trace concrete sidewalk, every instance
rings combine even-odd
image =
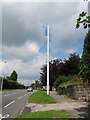
[[[73,119],[74,118],[88,118],[90,113],[89,114],[90,110],[90,104],[87,102],[83,102],[79,100],[74,100],[68,97],[66,98],[62,95],[58,95],[58,94],[54,92],[50,92],[50,96],[54,98],[57,103],[59,103],[60,106],[62,104],[63,105],[63,109],[67,110],[69,113],[70,111],[70,113]]]
[[[25,109],[28,108],[30,108],[30,111],[27,112],[31,112],[43,111],[50,110],[63,110],[61,109],[68,111],[70,114],[72,119],[73,118],[87,118],[88,116],[87,112],[88,114],[88,103],[84,102],[75,101],[69,98],[66,98],[62,96],[58,95],[54,92],[50,92],[50,96],[54,98],[57,103],[55,104],[42,104],[32,103],[28,103],[26,104]]]

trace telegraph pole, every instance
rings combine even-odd
[[[47,95],[49,95],[49,25],[47,25]]]

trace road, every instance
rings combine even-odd
[[[36,91],[30,92],[25,91],[27,90],[17,90],[15,91],[8,91],[2,92],[2,115],[4,116],[8,116],[8,118],[16,118],[16,116],[20,114],[20,113],[27,101],[30,95],[34,92]]]

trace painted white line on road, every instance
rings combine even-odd
[[[14,93],[11,94],[17,94],[18,92]]]
[[[8,118],[9,116],[9,114],[5,114],[3,117],[1,113],[0,115],[0,120],[3,118]]]
[[[10,105],[16,101],[13,101],[11,102],[5,106],[3,107],[5,108],[9,106]]]
[[[23,98],[22,97],[22,96],[18,98],[19,99]]]
[[[23,91],[19,91],[14,93],[3,95],[6,96],[19,93],[20,92],[25,92]]]
[[[7,95],[3,95],[6,96],[11,95],[9,94],[5,94]]]
[[[26,96],[28,94],[23,95]]]

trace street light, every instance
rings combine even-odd
[[[49,95],[49,25],[47,25],[47,95]]]
[[[2,79],[1,86],[1,91],[3,88],[3,77]],[[4,65],[5,68],[5,64],[7,63],[5,60]],[[5,69],[4,68],[4,70],[5,70]]]

